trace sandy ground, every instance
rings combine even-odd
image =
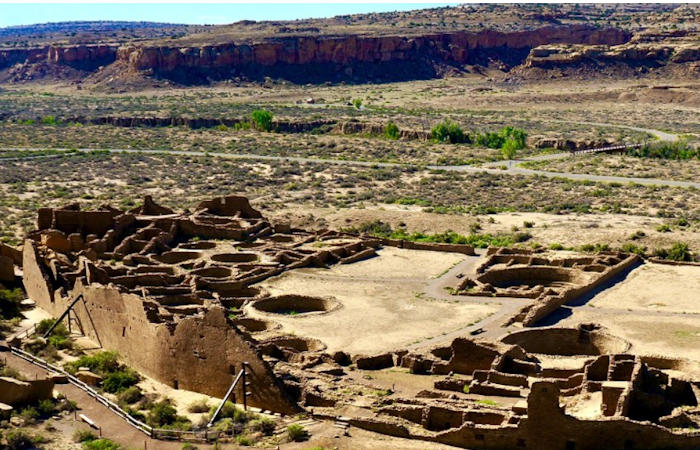
[[[455,447],[437,443],[425,441],[400,438],[371,432],[357,428],[351,428],[348,436],[343,436],[341,431],[333,426],[332,422],[324,421],[307,428],[311,433],[310,440],[303,442],[282,444],[277,448],[289,450],[327,449],[350,450],[373,450],[377,449],[398,450],[454,450]],[[222,448],[237,448],[225,446]]]
[[[614,248],[629,242],[652,249],[670,246],[674,242],[686,242],[694,249],[700,248],[700,234],[692,227],[683,228],[672,225],[670,233],[657,231],[660,225],[670,223],[669,219],[617,214],[553,214],[530,212],[513,212],[476,216],[430,213],[415,205],[404,205],[388,204],[357,209],[343,209],[306,207],[302,215],[296,207],[269,212],[274,216],[292,218],[296,225],[311,226],[318,220],[331,229],[346,228],[377,220],[390,224],[395,229],[403,226],[410,232],[440,233],[449,230],[462,234],[470,234],[475,225],[480,226],[478,233],[512,233],[515,226],[520,231],[526,231],[532,235],[530,242],[536,242],[546,246],[553,243],[559,243],[566,247],[587,244],[607,244]],[[637,231],[643,231],[645,235],[631,241],[630,236]],[[524,222],[529,222],[532,227],[526,227]]]
[[[686,266],[675,266],[649,263],[641,266],[631,272],[624,282],[602,292],[591,301],[592,306],[604,308],[627,308],[636,310],[655,311],[669,311],[683,313],[700,313],[700,267]]]
[[[284,332],[321,339],[328,347],[328,351],[344,350],[353,353],[375,353],[399,348],[461,327],[484,318],[496,311],[497,307],[489,305],[467,305],[456,302],[432,299],[422,294],[428,281],[432,278],[441,274],[464,258],[460,255],[435,252],[386,248],[379,251],[379,257],[344,266],[336,266],[328,270],[320,269],[299,269],[265,281],[260,284],[274,295],[290,293],[314,296],[332,296],[342,304],[341,308],[322,315],[298,316],[289,316],[265,313],[266,317],[282,323]],[[247,314],[260,317],[264,314],[248,307]]]
[[[643,312],[612,313],[608,310],[585,307],[577,308],[572,316],[560,322],[557,326],[575,326],[580,323],[597,323],[607,328],[610,332],[631,342],[632,346],[629,353],[652,355],[660,355],[678,358],[686,358],[700,361],[700,321],[696,315],[665,315],[661,313]]]

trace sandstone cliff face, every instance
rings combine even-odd
[[[52,46],[28,49],[10,49],[0,50],[0,70],[19,63],[28,64],[43,62],[84,67],[92,67],[93,71],[100,65],[114,62],[117,50],[117,46],[100,45],[82,45],[78,46]]]
[[[379,37],[353,36],[287,38],[258,43],[237,45],[233,43],[211,46],[183,48],[163,47],[121,47],[117,53],[117,59],[128,62],[129,67],[135,70],[149,70],[165,73],[181,68],[226,68],[249,65],[272,66],[278,64],[298,65],[331,63],[336,64],[346,64],[356,62],[369,62],[373,63],[409,60],[424,57],[446,62],[466,63],[475,50],[503,48],[514,49],[530,48],[545,44],[561,43],[580,44],[602,44],[611,45],[624,43],[632,37],[629,33],[616,29],[601,29],[580,25],[565,27],[546,27],[534,30],[507,33],[488,30],[477,33],[463,32],[406,37],[395,36]]]
[[[440,33],[415,36],[369,36],[353,35],[331,36],[304,36],[273,39],[248,43],[230,43],[198,47],[146,46],[131,46],[119,47],[107,45],[51,46],[41,48],[0,50],[0,70],[14,66],[14,75],[16,80],[37,78],[37,74],[22,78],[22,71],[31,72],[31,64],[44,66],[38,76],[53,72],[45,67],[68,67],[82,71],[95,72],[111,63],[121,73],[138,73],[172,79],[187,84],[197,83],[241,75],[256,79],[268,76],[278,76],[300,82],[356,78],[371,80],[408,79],[432,77],[439,74],[434,65],[487,64],[490,59],[503,61],[506,68],[521,64],[531,48],[548,44],[616,45],[630,41],[632,34],[615,28],[602,29],[583,25],[566,26],[549,26],[528,31],[506,32],[495,31]]]
[[[84,67],[90,70],[94,70],[100,65],[109,64],[115,61],[118,46],[98,45],[92,46],[82,45],[80,46],[65,47],[53,46],[49,47],[47,53],[47,62],[57,64],[64,64],[73,66]]]

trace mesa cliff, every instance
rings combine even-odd
[[[580,24],[564,26],[547,26],[535,29],[509,32],[491,30],[427,34],[412,36],[365,36],[361,35],[309,36],[270,38],[254,42],[236,43],[183,47],[163,45],[92,45],[64,46],[50,45],[42,48],[0,50],[0,69],[6,72],[3,78],[9,81],[28,81],[66,67],[80,71],[80,79],[105,69],[113,76],[137,74],[167,79],[184,84],[197,84],[236,77],[259,79],[266,77],[282,77],[296,82],[389,80],[437,77],[445,67],[472,64],[487,65],[496,60],[501,68],[508,69],[522,63],[533,48],[544,45],[620,45],[633,38],[630,32],[614,28],[601,28]],[[38,64],[44,66],[44,70],[30,70]]]
[[[641,7],[626,5],[610,9],[598,4],[584,7],[521,5],[473,5],[461,7],[417,10],[406,13],[387,13],[295,21],[239,22],[227,25],[193,28],[178,28],[141,32],[161,38],[147,39],[129,38],[120,30],[76,36],[51,35],[49,39],[39,39],[29,33],[24,40],[0,40],[0,82],[19,83],[57,80],[110,89],[155,87],[167,85],[199,85],[221,82],[283,80],[299,84],[331,82],[363,83],[419,80],[470,73],[504,79],[570,76],[585,79],[593,77],[635,77],[648,73],[695,79],[700,71],[696,7]]]
[[[344,36],[284,38],[249,44],[237,44],[233,43],[210,46],[181,48],[165,47],[122,47],[117,52],[117,60],[125,62],[130,70],[145,71],[168,78],[173,77],[180,81],[187,77],[221,76],[260,72],[276,73],[275,68],[293,69],[301,67],[309,70],[308,77],[318,76],[333,79],[353,76],[353,66],[372,64],[391,64],[409,62],[423,65],[422,73],[433,71],[436,64],[451,64],[478,63],[497,53],[506,64],[517,62],[508,60],[534,47],[548,43],[611,45],[624,43],[632,37],[630,33],[616,29],[600,29],[583,25],[564,27],[545,27],[533,30],[508,33],[489,30],[475,33],[461,32],[418,36],[414,37],[390,36],[377,37],[348,35]],[[402,75],[386,73],[388,79]]]

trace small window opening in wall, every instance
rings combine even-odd
[[[518,441],[517,442],[516,445],[519,447],[526,447],[526,443],[524,439],[520,438],[516,440]]]
[[[122,337],[126,337],[125,336],[126,327],[123,327],[122,330]]]
[[[634,445],[634,441],[632,440],[626,440],[624,443],[624,449],[627,450],[634,450],[635,446]]]
[[[484,440],[484,435],[482,434],[476,434],[475,437],[476,440]]]
[[[565,450],[575,450],[576,446],[575,441],[570,440],[566,442]]]

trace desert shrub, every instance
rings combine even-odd
[[[229,433],[233,432],[236,426],[231,418],[224,418],[217,421],[214,427],[215,430],[220,432]]]
[[[341,231],[352,233],[364,233],[379,237],[394,239],[401,239],[416,242],[436,243],[459,244],[464,244],[471,245],[478,248],[485,248],[491,246],[510,246],[519,242],[524,242],[532,238],[531,234],[527,232],[521,232],[510,234],[497,235],[473,233],[465,236],[452,231],[447,231],[442,233],[430,234],[426,234],[421,232],[409,233],[402,229],[393,230],[390,225],[378,220],[365,223],[356,226],[342,229]]]
[[[230,418],[237,423],[242,423],[253,417],[251,415],[231,402],[227,401],[224,405],[218,417],[219,419]],[[217,406],[213,406],[210,410],[210,418],[215,413]]]
[[[390,121],[386,125],[384,129],[384,134],[388,139],[395,140],[399,139],[400,135],[400,132],[398,126],[394,123]]]
[[[431,129],[431,138],[439,142],[453,143],[461,143],[468,142],[468,137],[457,123],[445,119],[445,120]]]
[[[298,424],[292,424],[287,427],[287,434],[290,440],[297,442],[302,441],[308,439],[308,431],[302,426]]]
[[[254,110],[251,114],[251,122],[256,129],[262,131],[272,131],[272,123],[273,115],[269,111],[263,110]]]
[[[122,392],[138,383],[139,377],[137,373],[130,369],[126,368],[126,369],[116,371],[108,374],[103,381],[103,389],[107,392],[116,394]]]
[[[108,439],[101,438],[99,439],[91,440],[83,442],[82,445],[83,450],[121,450],[124,448],[117,443]]]
[[[6,436],[6,448],[9,450],[22,450],[35,448],[37,443],[33,437],[24,430],[19,429],[17,430],[13,430],[8,432]]]
[[[28,423],[32,423],[40,418],[40,414],[38,410],[33,406],[28,406],[19,411],[19,416],[23,419]]]
[[[628,253],[632,253],[644,256],[646,252],[646,247],[640,246],[638,246],[632,243],[626,243],[621,246],[621,251]]]
[[[99,437],[95,433],[90,430],[76,430],[73,435],[73,442],[79,443],[96,440]]]
[[[54,415],[56,411],[55,402],[51,399],[43,399],[38,402],[37,406],[37,410],[40,415],[45,417]]]
[[[362,99],[358,98],[356,98],[352,100],[352,102],[353,106],[357,109],[359,109],[361,108],[363,103]]]
[[[671,230],[670,226],[667,224],[663,224],[659,226],[658,226],[656,230],[659,232],[670,232]]]
[[[138,386],[131,386],[119,392],[117,397],[120,402],[128,404],[132,404],[137,402],[143,398],[143,394],[141,390]]]
[[[692,261],[692,254],[687,243],[678,242],[673,244],[670,248],[667,253],[667,259],[678,261]]]
[[[174,406],[171,405],[169,401],[163,400],[152,405],[147,415],[147,423],[154,427],[160,427],[172,424],[177,420],[177,412]]]
[[[24,298],[24,292],[19,287],[14,289],[0,289],[0,316],[5,319],[9,319],[19,316],[20,308],[21,303]]]
[[[272,435],[275,429],[276,425],[275,421],[269,418],[265,417],[260,417],[249,422],[248,426],[249,430],[262,432],[265,435]]]
[[[643,231],[639,230],[630,235],[629,239],[632,240],[637,240],[642,238],[646,236],[646,235]]]
[[[700,148],[693,148],[689,146],[686,140],[680,139],[678,141],[649,144],[639,148],[628,149],[626,153],[630,156],[644,158],[668,159],[683,160],[696,158],[700,159]]]
[[[209,411],[210,409],[209,405],[208,405],[206,400],[202,400],[194,402],[188,406],[188,411],[191,413],[203,413]]]
[[[56,325],[48,338],[47,343],[48,345],[44,348],[40,348],[38,341],[34,349],[36,353],[45,356],[55,356],[57,350],[72,349],[74,344],[70,338],[70,334],[66,326],[61,322]],[[44,319],[37,324],[37,331],[39,334],[43,334],[47,332],[55,322],[55,319]]]
[[[250,446],[254,444],[254,441],[250,436],[246,435],[240,435],[236,437],[236,441],[239,445],[244,446]]]
[[[49,115],[42,118],[42,124],[49,125],[56,125],[61,122],[54,116],[53,115]]]
[[[74,374],[80,367],[87,367],[92,371],[104,377],[113,372],[119,371],[121,367],[120,363],[118,361],[118,353],[114,351],[102,351],[92,355],[83,356],[76,360],[65,365],[66,370]]]
[[[56,319],[51,318],[49,319],[44,319],[39,322],[36,326],[36,329],[37,333],[42,334],[46,333],[51,326],[52,326]]]

